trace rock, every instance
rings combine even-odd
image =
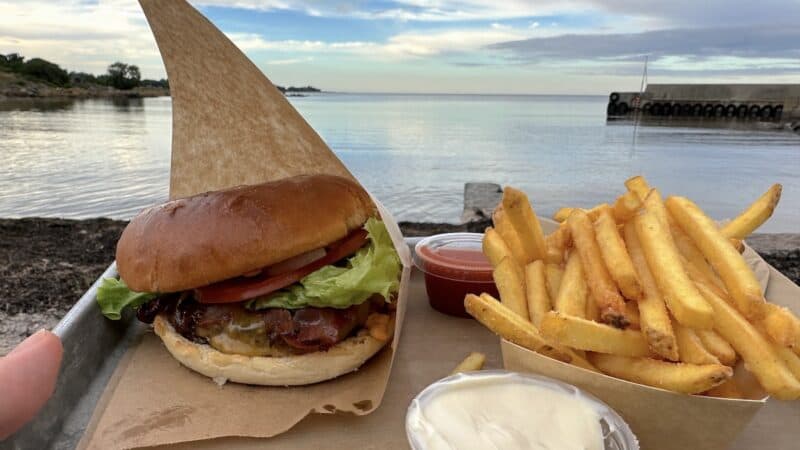
[[[490,219],[474,219],[476,220],[460,224],[441,223],[419,222],[399,222],[398,224],[402,232],[405,237],[418,237],[444,233],[463,232],[470,232],[483,233],[486,228],[492,225]]]
[[[795,250],[800,250],[800,234],[790,233],[758,233],[750,236],[746,239],[748,245],[761,254],[772,254],[778,252],[785,252]]]
[[[499,184],[491,183],[471,183],[465,183],[464,192],[464,207],[461,219],[462,223],[490,219],[495,207],[500,203],[502,196],[502,189]]]

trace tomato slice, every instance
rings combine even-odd
[[[353,232],[345,238],[330,245],[325,256],[303,267],[271,277],[263,271],[259,275],[252,277],[239,277],[219,282],[195,289],[195,298],[201,303],[211,304],[216,303],[228,303],[237,302],[268,294],[288,286],[299,281],[306,276],[326,265],[331,264],[354,253],[366,243],[368,234],[366,230],[360,229]]]

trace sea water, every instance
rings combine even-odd
[[[464,182],[485,181],[525,189],[539,214],[549,215],[562,206],[587,207],[612,200],[624,191],[624,179],[641,173],[664,193],[689,196],[717,220],[732,217],[774,183],[783,183],[783,198],[774,216],[760,231],[800,233],[800,134],[741,129],[664,126],[607,122],[605,116],[606,96],[576,96],[417,95],[325,93],[289,99],[365,186],[391,210],[398,220],[457,222],[461,214]],[[128,219],[147,206],[167,199],[171,136],[171,103],[169,97],[140,99],[38,100],[0,100],[0,217],[43,216],[79,218],[103,216]]]

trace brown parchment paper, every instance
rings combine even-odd
[[[267,78],[216,28],[183,0],[140,0],[141,4],[153,31],[169,75],[173,106],[173,138],[170,197],[175,198],[238,185],[264,182],[302,174],[325,173],[353,178],[342,163]],[[284,432],[311,413],[366,415],[381,405],[399,340],[410,280],[410,253],[392,216],[376,201],[403,264],[398,303],[395,336],[392,343],[357,371],[328,382],[299,387],[258,387],[229,383],[220,387],[208,378],[182,367],[166,350],[157,336],[148,331],[123,359],[96,410],[81,446],[96,449],[114,449],[177,443],[229,436],[268,437]]]
[[[157,42],[168,75],[172,100],[172,158],[170,182],[170,197],[175,198],[243,184],[253,184],[301,174],[324,173],[354,178],[319,136],[258,68],[217,28],[184,0],[139,0]]]
[[[735,376],[749,400],[738,400],[684,395],[633,383],[582,369],[545,357],[501,339],[501,349],[505,368],[516,371],[538,373],[568,382],[593,394],[614,408],[629,424],[639,440],[643,450],[682,450],[689,449],[720,450],[728,448],[756,414],[768,402],[765,394],[753,377],[745,371],[741,363],[735,370]],[[800,312],[800,289],[781,274],[773,269],[750,247],[746,247],[744,257],[753,269],[770,301],[790,308],[796,313]],[[800,437],[794,427],[789,425],[792,417],[797,418],[800,411],[795,405],[794,412],[787,414],[787,428],[781,433]],[[548,221],[542,225],[547,231],[555,225]],[[784,448],[763,443],[758,448]],[[766,442],[776,436],[764,433],[763,438]]]

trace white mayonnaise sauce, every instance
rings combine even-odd
[[[437,391],[422,399],[412,407],[407,420],[408,431],[425,450],[514,450],[518,449],[539,450],[603,450],[604,446],[599,414],[589,402],[579,396],[505,376],[495,376],[482,378],[462,378],[438,387]]]

